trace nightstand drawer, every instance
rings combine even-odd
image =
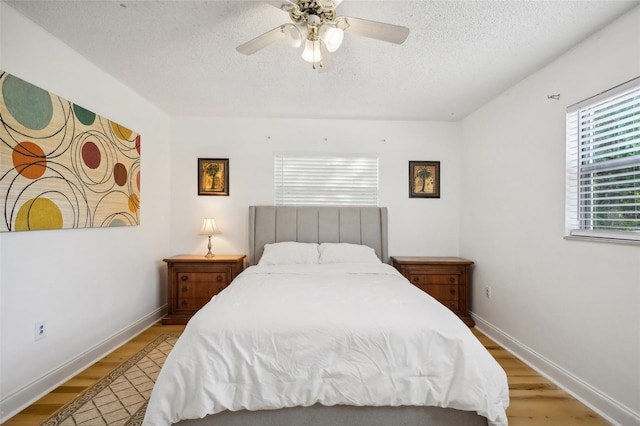
[[[457,302],[459,298],[459,287],[456,285],[430,285],[418,284],[415,286],[426,292],[444,304],[448,304],[443,302],[455,301]]]
[[[227,285],[226,279],[216,282],[182,281],[176,287],[177,293],[176,298],[209,298],[223,290]]]
[[[178,298],[176,300],[175,313],[191,313],[191,314],[199,309],[211,300],[211,298]]]
[[[460,274],[418,274],[410,273],[410,281],[415,284],[420,285],[420,284],[451,285],[458,285],[460,281]]]
[[[226,285],[229,281],[229,277],[227,271],[214,271],[210,272],[177,272],[177,279],[179,284],[196,285],[207,285],[213,283]]]

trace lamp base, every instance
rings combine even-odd
[[[211,258],[215,256],[215,255],[211,250],[212,247],[211,242],[211,235],[209,235],[208,238],[208,253],[203,257],[207,258]]]

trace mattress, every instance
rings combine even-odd
[[[250,410],[270,410],[289,407],[334,406],[340,405],[370,407],[432,406],[476,412],[487,418],[489,425],[507,425],[506,412],[509,400],[506,374],[460,319],[427,294],[413,286],[388,264],[335,263],[337,264],[259,265],[249,267],[193,317],[164,364],[151,395],[143,426],[161,426],[226,411]]]

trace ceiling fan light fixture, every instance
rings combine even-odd
[[[344,38],[344,31],[341,29],[329,24],[324,24],[320,29],[320,37],[325,44],[329,52],[335,52],[340,46]]]
[[[339,49],[343,41],[345,33],[396,44],[403,44],[409,34],[409,28],[392,24],[345,16],[337,16],[335,9],[342,0],[282,0],[267,2],[288,13],[292,23],[283,24],[238,46],[236,50],[240,53],[250,55],[268,46],[284,39],[292,46],[299,47],[305,41],[301,57],[313,65],[314,70],[317,65],[326,70],[330,67],[332,53]]]
[[[322,61],[322,55],[320,49],[320,40],[313,40],[307,39],[305,43],[305,47],[302,53],[302,58],[306,61],[310,63],[316,63]]]

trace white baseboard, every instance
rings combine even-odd
[[[543,376],[550,380],[559,387],[596,412],[612,424],[621,426],[640,425],[640,413],[635,412],[582,380],[507,334],[492,324],[472,312],[471,317],[476,321],[476,328]]]
[[[126,328],[99,343],[60,366],[37,379],[0,401],[0,423],[3,423],[31,404],[83,370],[133,338],[159,321],[166,314],[167,306],[164,305]]]

